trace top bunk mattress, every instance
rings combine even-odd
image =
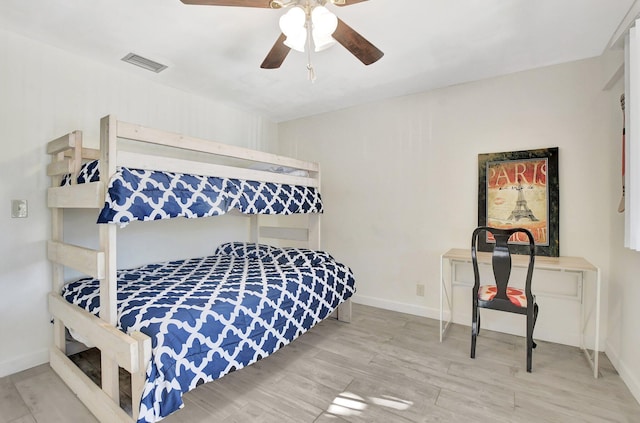
[[[246,214],[273,214],[284,215],[323,212],[322,200],[318,189],[314,187],[245,180],[222,177],[201,176],[174,172],[156,171],[120,167],[110,180],[107,191],[104,206],[98,217],[98,223],[114,223],[124,226],[133,221],[147,221],[179,217],[194,218],[222,215],[234,209]],[[84,164],[76,179],[77,184],[100,181],[98,160]],[[71,185],[71,177],[68,175],[63,178],[61,185]]]
[[[182,395],[203,382],[209,382],[264,358],[290,342],[327,317],[356,291],[352,271],[326,253],[303,249],[283,248],[244,243],[228,243],[219,246],[214,255],[201,258],[174,261],[118,271],[117,312],[117,327],[124,332],[141,331],[152,338],[152,355],[140,409],[140,423],[157,421],[182,407]],[[97,315],[100,309],[99,280],[87,278],[65,285],[62,295],[66,300]]]

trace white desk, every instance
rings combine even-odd
[[[598,378],[598,363],[600,320],[601,280],[601,274],[600,269],[581,257],[555,257],[535,256],[535,269],[563,271],[571,271],[580,273],[583,281],[586,273],[594,272],[596,276],[595,321],[595,340],[592,355],[585,346],[585,328],[591,316],[585,316],[584,284],[580,283],[581,318],[580,323],[581,332],[580,337],[580,347],[583,351],[593,370],[594,378]],[[452,275],[454,271],[453,267],[455,263],[471,263],[471,251],[467,249],[452,249],[441,255],[440,264],[440,343],[452,320],[453,308]],[[528,256],[522,255],[512,255],[512,267],[528,267]],[[491,253],[485,252],[477,252],[478,263],[491,264]],[[445,259],[449,261],[450,267],[449,277],[445,281],[444,266]],[[449,312],[449,320],[444,323],[444,313],[445,297]]]

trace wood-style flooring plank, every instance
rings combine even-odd
[[[28,414],[11,421],[8,423],[38,423],[31,414]]]
[[[524,412],[529,416],[537,415],[545,421],[552,420],[563,422],[580,422],[591,423],[620,422],[631,421],[626,418],[623,412],[609,408],[596,401],[590,403],[581,401],[576,401],[571,399],[571,394],[558,397],[547,395],[541,395],[530,394],[526,395],[516,395],[516,410]],[[640,420],[640,413],[638,417]]]
[[[30,417],[30,412],[10,377],[4,377],[0,379],[0,423],[11,423],[23,417]]]
[[[75,395],[53,371],[47,371],[18,381],[14,384],[25,402],[35,420],[40,423],[57,423],[78,422],[89,423],[97,421],[84,405],[81,403]]]

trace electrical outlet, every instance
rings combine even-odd
[[[425,294],[425,285],[423,284],[417,284],[416,287],[416,295],[418,296],[422,296],[422,298]]]
[[[11,214],[12,218],[27,218],[28,214],[28,205],[27,200],[12,200],[12,209]]]

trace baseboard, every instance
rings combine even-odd
[[[40,350],[23,355],[17,358],[0,363],[0,377],[3,377],[49,362],[49,349],[45,348]]]
[[[640,404],[640,381],[633,374],[625,363],[621,361],[619,355],[616,350],[608,341],[605,348],[605,353],[634,397]]]
[[[424,317],[435,319],[439,319],[439,309],[405,303],[386,300],[374,297],[369,297],[356,294],[352,297],[352,301],[355,303],[384,309]]]

